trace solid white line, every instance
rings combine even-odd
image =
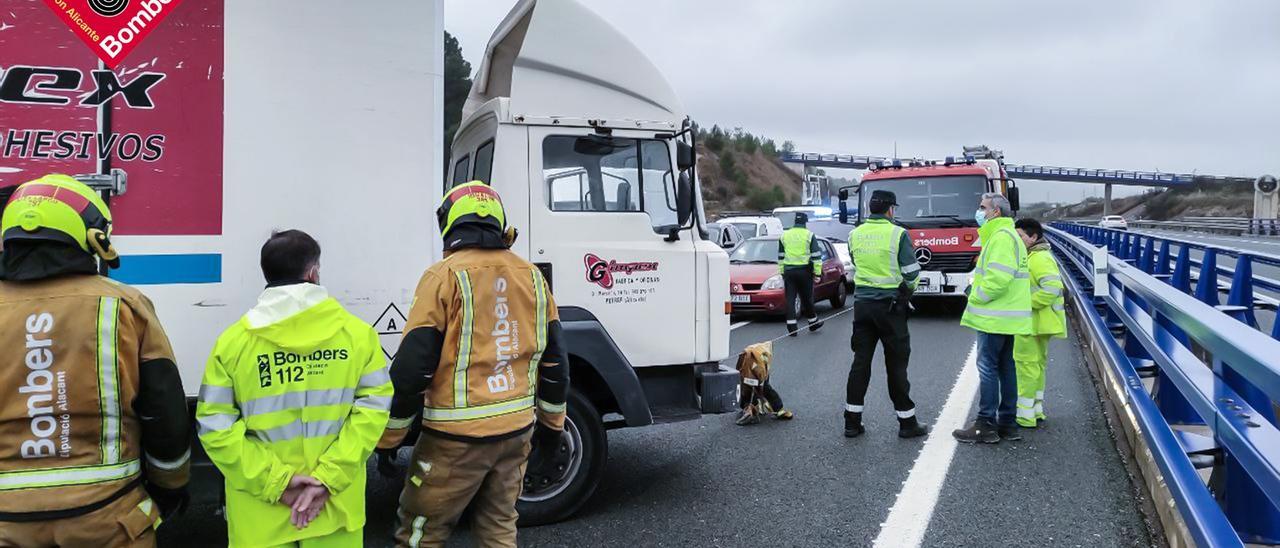
[[[731,331],[749,324],[752,322],[750,321],[742,321],[730,325],[730,329]]]
[[[976,346],[975,342],[941,412],[911,470],[874,543],[874,547],[920,547],[927,530],[957,446],[951,430],[963,427],[978,387],[978,378],[976,370]]]

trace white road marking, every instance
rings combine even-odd
[[[730,331],[735,330],[740,327],[742,327],[751,323],[751,321],[741,321],[730,325]]]
[[[951,430],[963,427],[978,387],[978,378],[976,370],[976,346],[975,342],[936,422],[933,426],[909,474],[874,543],[877,548],[920,547],[927,530],[957,446]]]

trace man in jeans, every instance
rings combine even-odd
[[[968,443],[998,443],[1001,439],[1012,440],[1022,439],[1015,424],[1017,389],[1016,370],[1013,355],[1015,336],[1032,334],[1031,296],[1026,247],[1014,228],[1010,203],[1003,195],[996,193],[983,194],[979,209],[975,213],[982,250],[979,256],[961,325],[978,330],[976,362],[980,378],[980,398],[977,418],[969,428],[953,431],[956,440]]]

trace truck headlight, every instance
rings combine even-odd
[[[766,280],[762,286],[762,290],[775,290],[782,289],[784,285],[781,275],[774,275]]]

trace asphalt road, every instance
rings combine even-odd
[[[738,428],[730,415],[706,416],[697,421],[609,432],[609,466],[593,499],[569,522],[521,530],[522,546],[866,546],[876,539],[926,442],[896,438],[897,425],[884,385],[883,362],[878,359],[867,399],[866,434],[850,441],[841,435],[843,398],[849,361],[850,314],[830,321],[823,330],[776,343],[774,384],[797,419]],[[1046,407],[1050,418],[1045,428],[1027,434],[1026,440],[990,446],[958,446],[937,492],[936,510],[915,522],[928,524],[921,539],[924,546],[1147,546],[1152,543],[1134,491],[1103,420],[1100,404],[1072,340],[1052,344]],[[913,320],[912,394],[924,423],[935,422],[975,341],[972,332],[958,326],[958,310],[924,303]],[[225,544],[225,526],[208,504],[165,526],[162,546],[212,546]],[[400,484],[374,475],[369,488],[367,546],[388,546]],[[782,323],[761,320],[740,326],[731,333],[734,349],[782,334]],[[903,493],[906,507],[930,493]],[[463,530],[450,546],[471,545]]]

